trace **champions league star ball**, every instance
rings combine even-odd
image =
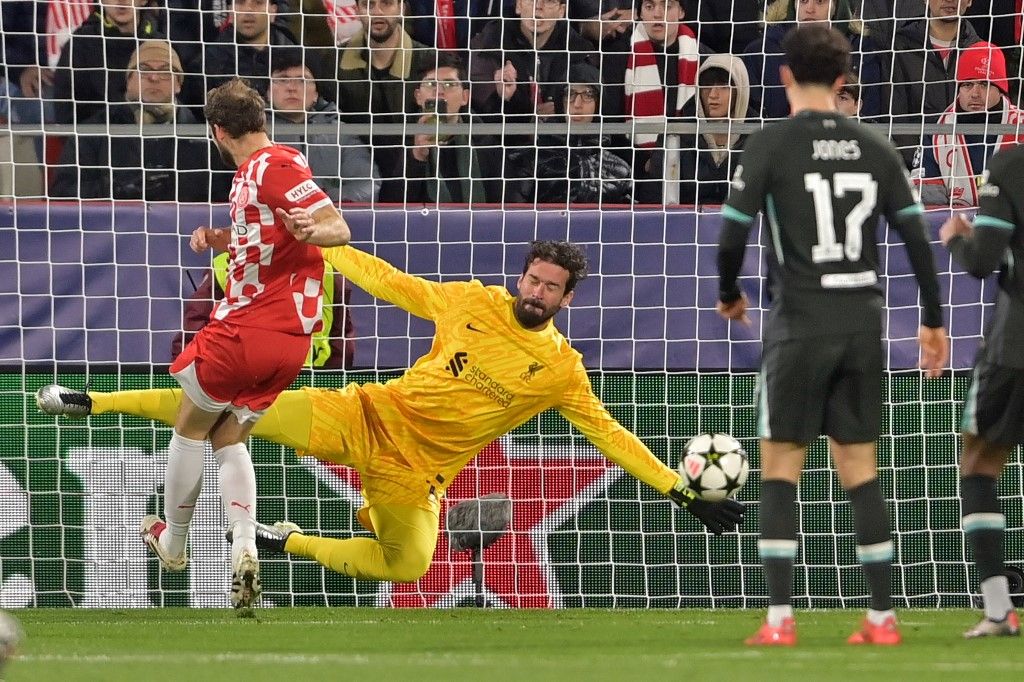
[[[679,466],[679,471],[691,489],[703,500],[715,502],[734,496],[746,482],[749,471],[749,464],[746,452],[735,438],[727,434],[715,433],[697,435],[686,444],[684,456]]]
[[[2,675],[5,665],[15,654],[17,648],[24,636],[22,629],[18,621],[12,616],[4,611],[0,610],[0,675]]]

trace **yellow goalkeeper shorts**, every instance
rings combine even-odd
[[[311,417],[308,453],[321,460],[350,467],[360,473],[363,494],[368,506],[379,504],[412,505],[438,514],[443,490],[434,473],[418,471],[411,467],[402,455],[403,446],[392,441],[368,398],[358,385],[350,384],[342,389],[304,389],[309,397]],[[365,507],[359,513],[359,522],[372,531],[369,515]]]

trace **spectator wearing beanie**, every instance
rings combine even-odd
[[[83,122],[90,124],[132,126],[136,132],[77,136],[70,138],[64,147],[50,192],[50,197],[120,199],[196,202],[210,200],[210,170],[208,164],[208,142],[175,134],[177,124],[198,123],[187,107],[181,105],[178,98],[183,82],[182,64],[171,44],[165,40],[143,41],[131,55],[124,73],[123,100],[109,105]],[[136,128],[140,124],[166,125],[165,135],[141,135]]]
[[[946,204],[956,206],[977,206],[979,182],[990,157],[998,151],[1024,142],[1024,135],[996,132],[981,134],[955,133],[926,136],[915,177],[921,186],[922,201],[927,204]],[[961,52],[956,70],[957,96],[939,117],[938,123],[956,126],[964,124],[1019,126],[1022,121],[1021,111],[1012,104],[1008,96],[1008,83],[1005,59],[999,47],[987,42],[979,42]]]

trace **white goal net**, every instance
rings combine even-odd
[[[186,237],[199,225],[226,225],[230,173],[210,143],[202,109],[206,89],[239,74],[265,94],[272,138],[299,148],[352,227],[355,244],[418,276],[443,280],[476,278],[514,288],[526,242],[565,238],[585,246],[593,272],[558,323],[583,356],[599,396],[664,462],[676,467],[685,440],[702,431],[731,432],[751,454],[748,519],[738,533],[712,537],[693,519],[607,461],[557,414],[543,414],[486,448],[452,485],[446,505],[500,491],[513,500],[510,532],[483,553],[483,591],[488,604],[505,607],[747,607],[764,605],[766,592],[757,554],[759,476],[754,393],[762,311],[767,307],[761,235],[750,248],[741,282],[757,307],[751,329],[730,328],[716,315],[718,214],[746,134],[789,112],[777,78],[780,35],[820,10],[853,41],[855,82],[840,103],[896,140],[921,190],[933,234],[951,209],[971,210],[987,158],[1020,136],[1021,10],[1013,0],[969,3],[837,1],[720,2],[712,0],[489,0],[134,0],[3,1],[0,22],[4,53],[0,73],[0,606],[226,606],[230,570],[212,457],[192,530],[189,571],[162,574],[135,534],[140,516],[160,510],[169,427],[139,417],[109,414],[72,422],[38,414],[31,395],[45,383],[101,391],[168,388],[173,342],[202,298],[212,261],[189,251]],[[970,368],[995,288],[965,276],[938,245],[935,250],[953,340],[951,373],[926,382],[916,368],[917,291],[901,242],[886,234],[882,243],[888,359],[879,467],[896,540],[895,592],[903,606],[966,606],[975,581],[960,524],[957,431]],[[429,573],[412,585],[357,582],[305,560],[265,557],[264,605],[458,606],[475,603],[478,590],[469,553],[453,552],[443,532]],[[866,604],[849,510],[822,440],[813,444],[801,490],[796,606],[841,607]],[[261,521],[291,520],[310,532],[338,538],[358,534],[359,476],[254,438]],[[336,331],[331,363],[304,370],[298,384],[331,387],[395,377],[429,348],[432,326],[354,288],[347,303],[335,296],[335,314],[353,323]],[[1024,564],[1024,471],[1018,450],[999,484],[1007,519],[1007,565]]]

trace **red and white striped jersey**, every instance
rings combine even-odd
[[[331,200],[314,181],[304,156],[295,149],[282,145],[274,145],[259,150],[241,165],[235,175],[229,197],[232,235],[229,247],[229,271],[225,295],[211,313],[211,319],[225,320],[237,325],[307,335],[319,330],[321,325],[323,261],[319,247],[296,241],[276,214],[276,209],[305,208],[311,212],[331,204]]]
[[[47,10],[46,19],[46,44],[48,63],[51,68],[57,65],[63,48],[77,28],[85,22],[93,11],[93,0],[50,0]]]

